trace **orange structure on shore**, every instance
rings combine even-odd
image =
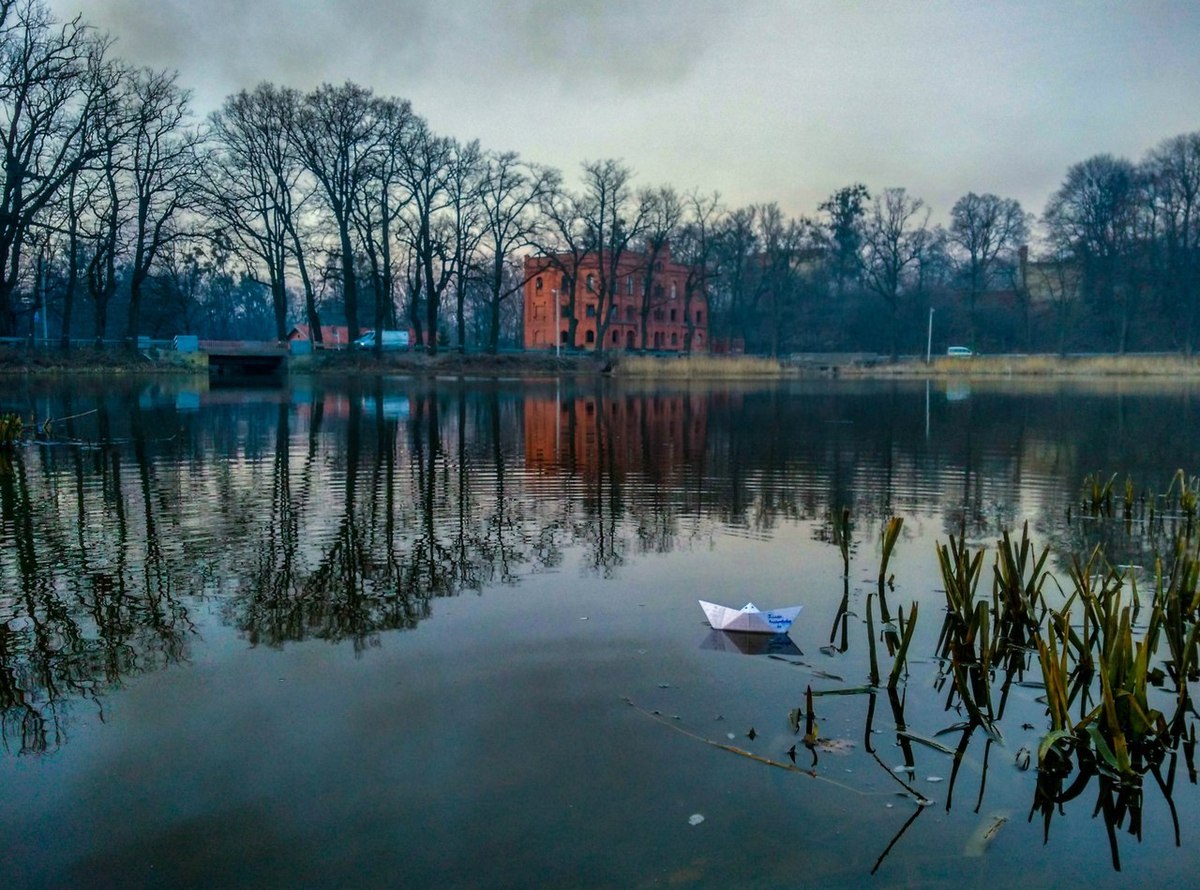
[[[628,251],[621,256],[614,274],[602,274],[599,260],[592,253],[576,264],[572,255],[534,256],[525,259],[524,311],[524,345],[526,349],[553,349],[557,347],[594,350],[602,344],[604,349],[644,349],[673,352],[704,352],[708,345],[708,308],[703,279],[692,267],[672,261],[668,245],[652,261],[646,254]],[[574,283],[574,313],[571,309],[572,283]],[[571,338],[572,316],[576,327]]]

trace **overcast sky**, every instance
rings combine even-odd
[[[50,0],[59,16],[77,13],[117,39],[117,54],[134,63],[177,69],[202,115],[216,108],[226,95],[266,80],[303,89],[352,79],[382,94],[407,98],[438,132],[557,166],[572,177],[583,160],[619,157],[636,171],[639,183],[720,192],[727,207],[776,200],[791,214],[815,214],[817,204],[837,188],[860,180],[873,190],[900,185],[927,201],[941,220],[958,197],[971,190],[1015,198],[1039,215],[1071,164],[1103,151],[1136,159],[1166,137],[1200,129],[1200,2],[1153,0],[1054,2],[855,2],[851,0],[661,0]]]

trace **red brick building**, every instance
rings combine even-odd
[[[528,257],[525,261],[524,312],[524,345],[526,349],[574,348],[596,350],[602,337],[605,350],[647,349],[672,352],[705,352],[708,347],[708,307],[703,285],[687,295],[690,266],[672,261],[668,246],[658,253],[647,290],[647,255],[634,252],[623,253],[617,268],[615,295],[601,293],[603,279],[596,257],[590,254],[580,265],[576,275],[575,302],[576,328],[574,342],[570,343],[570,255]]]

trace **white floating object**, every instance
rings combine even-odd
[[[697,813],[690,816],[688,820],[689,825],[696,826],[703,822],[706,818],[701,814]]]
[[[786,633],[803,607],[797,606],[770,611],[761,611],[752,603],[748,603],[740,610],[700,600],[699,602],[711,626],[718,630],[773,634]]]

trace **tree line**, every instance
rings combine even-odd
[[[792,218],[773,202],[729,209],[716,194],[636,185],[631,167],[614,158],[585,162],[575,188],[555,168],[436,133],[408,102],[350,82],[303,92],[269,82],[227,97],[218,111],[198,121],[176,73],[132,66],[114,54],[111,40],[78,19],[57,22],[39,0],[0,0],[0,131],[4,160],[0,213],[0,336],[101,340],[191,332],[210,337],[284,339],[294,323],[306,323],[319,342],[322,324],[345,324],[351,339],[365,329],[410,328],[425,347],[495,350],[520,343],[523,258],[532,251],[554,256],[573,321],[581,269],[598,269],[600,309],[616,300],[622,258],[640,257],[644,316],[653,312],[652,269],[665,254],[693,268],[684,300],[708,300],[709,340],[720,347],[776,355],[799,351],[923,352],[927,324],[936,312],[938,339],[985,350],[1194,349],[1200,324],[1200,131],[1169,138],[1137,162],[1102,154],[1073,165],[1038,220],[1014,199],[970,192],[955,202],[946,225],[931,223],[931,208],[904,188],[871,189],[858,182],[838,189],[811,214]]]

